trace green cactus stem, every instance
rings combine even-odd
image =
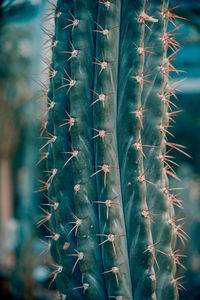
[[[119,1],[110,6],[108,13],[105,5],[99,5],[98,9],[96,43],[96,56],[94,61],[95,67],[95,82],[93,94],[94,94],[93,102],[94,126],[95,130],[103,130],[103,136],[98,135],[94,140],[96,171],[93,175],[96,174],[98,198],[100,233],[102,245],[102,251],[104,271],[106,278],[106,284],[109,296],[119,295],[130,298],[132,297],[130,273],[129,268],[126,232],[121,193],[119,165],[118,161],[117,140],[116,124],[117,114],[117,96],[119,43],[121,4]]]
[[[74,126],[70,129],[71,143],[72,151],[68,160],[72,158],[72,167],[74,182],[74,187],[77,187],[74,194],[75,214],[80,221],[80,226],[77,227],[77,248],[79,255],[82,254],[79,265],[82,276],[82,285],[87,285],[87,299],[94,299],[94,294],[96,299],[106,299],[106,292],[104,287],[104,283],[101,254],[100,255],[99,239],[97,235],[99,228],[97,220],[97,210],[94,204],[97,198],[95,178],[89,178],[94,171],[94,159],[92,139],[92,111],[91,107],[92,101],[92,97],[90,91],[93,87],[93,69],[92,58],[95,54],[95,36],[93,31],[95,27],[94,19],[96,12],[96,3],[92,1],[77,0],[75,3],[73,17],[79,23],[72,29],[72,42],[71,46],[78,51],[76,56],[71,58],[71,77],[74,76],[76,82],[74,86],[70,87],[70,114],[75,120]]]
[[[182,230],[181,218],[174,217],[173,205],[177,203],[169,186],[168,175],[176,176],[170,154],[172,148],[181,151],[178,145],[168,142],[169,126],[177,112],[167,112],[173,103],[170,99],[176,89],[168,83],[169,72],[175,71],[171,63],[180,45],[174,38],[174,32],[181,27],[174,24],[176,17],[168,7],[168,1],[162,0],[140,1],[122,0],[101,1],[85,0],[66,1],[58,0],[57,6],[54,6],[55,32],[51,37],[52,59],[49,72],[50,82],[48,94],[48,113],[46,131],[47,142],[42,148],[48,147],[47,170],[49,177],[40,190],[47,190],[51,208],[48,226],[52,256],[55,262],[52,275],[62,296],[67,299],[99,299],[174,300],[178,299],[178,288],[180,284],[175,277],[178,256],[175,247],[177,235],[183,241],[188,237]],[[173,29],[167,33],[167,22],[172,21]],[[167,59],[167,48],[173,51]]]

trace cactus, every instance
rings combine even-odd
[[[49,88],[45,87],[43,96],[47,96],[48,104],[46,111],[48,115],[42,134],[47,141],[40,149],[46,149],[40,160],[46,159],[48,179],[39,190],[48,192],[49,209],[41,224],[49,220],[49,225],[45,225],[50,239],[48,246],[54,259],[51,284],[55,281],[61,297],[68,299],[160,299],[167,300],[178,299],[178,290],[182,285],[176,275],[176,264],[180,264],[181,255],[175,248],[177,235],[183,243],[188,237],[182,228],[182,219],[174,215],[174,205],[181,207],[181,201],[175,195],[175,189],[169,188],[168,175],[178,179],[173,168],[176,163],[172,160],[171,151],[175,149],[187,155],[181,146],[168,141],[170,124],[179,111],[171,111],[176,106],[172,98],[177,90],[177,81],[169,83],[169,74],[180,72],[171,64],[180,48],[180,44],[175,38],[179,26],[174,23],[178,17],[174,12],[174,7],[168,9],[168,1],[162,0],[143,1],[117,0],[106,1],[80,0],[71,1],[58,0],[57,5],[53,5],[53,13],[48,15],[48,19],[55,18],[55,32],[46,31],[51,44],[52,60],[49,65]],[[168,22],[172,28],[167,29]],[[169,48],[171,54],[166,53]]]

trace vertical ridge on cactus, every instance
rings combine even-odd
[[[42,96],[47,96],[46,120],[41,116],[41,139],[45,140],[41,148],[41,158],[37,165],[46,159],[47,165],[45,172],[48,176],[46,181],[40,180],[42,185],[38,191],[47,191],[48,209],[41,208],[44,214],[38,225],[43,225],[47,230],[48,242],[44,241],[45,246],[44,253],[50,249],[53,261],[50,285],[55,281],[62,298],[71,299],[99,299],[174,300],[178,299],[178,288],[183,285],[176,276],[176,265],[184,267],[179,260],[182,256],[175,247],[177,236],[183,243],[188,237],[182,228],[182,218],[174,215],[173,204],[182,209],[181,201],[169,186],[168,175],[178,179],[173,167],[177,165],[170,153],[173,148],[187,155],[183,146],[168,141],[171,123],[180,111],[169,96],[175,96],[177,81],[169,84],[169,73],[178,73],[172,64],[180,45],[176,39],[177,31],[182,25],[175,25],[177,17],[168,6],[168,0],[133,1],[127,0],[98,1],[94,0],[58,0],[57,5],[53,5],[53,14],[48,14],[47,20],[55,19],[55,34],[46,31],[51,43],[52,61],[47,63],[49,70],[49,89],[45,83],[41,85],[44,90]],[[167,31],[167,21],[175,27]],[[167,56],[168,47],[173,53]],[[171,111],[173,106],[177,111]]]
[[[77,299],[82,299],[82,293],[80,289],[74,290],[72,288],[79,286],[81,281],[81,274],[78,268],[75,268],[74,273],[72,270],[74,262],[74,258],[69,255],[73,249],[77,249],[77,241],[75,235],[69,233],[73,226],[70,224],[73,220],[71,213],[75,211],[74,206],[74,201],[69,200],[74,198],[74,192],[73,188],[74,184],[74,180],[72,176],[67,179],[68,175],[67,174],[72,172],[72,168],[70,164],[68,164],[63,168],[66,158],[66,154],[62,152],[71,152],[71,142],[70,135],[66,128],[60,126],[65,116],[65,111],[70,111],[69,92],[67,95],[68,86],[61,87],[67,83],[69,83],[63,78],[67,77],[66,73],[71,74],[70,64],[67,60],[65,55],[61,51],[69,49],[68,41],[71,40],[71,29],[63,29],[66,24],[66,19],[70,16],[66,9],[73,10],[73,5],[70,3],[66,5],[63,1],[58,1],[57,6],[58,11],[61,12],[60,16],[55,19],[55,29],[54,40],[57,42],[55,46],[52,50],[52,62],[56,71],[56,75],[52,79],[52,90],[50,90],[55,104],[53,108],[49,112],[48,120],[50,119],[49,123],[53,122],[53,131],[56,138],[55,142],[50,144],[50,150],[52,147],[53,159],[53,163],[48,157],[48,162],[54,165],[50,167],[58,169],[56,175],[51,183],[49,191],[49,197],[54,201],[59,204],[57,209],[53,211],[51,220],[53,231],[60,234],[58,240],[52,240],[51,251],[53,257],[56,263],[60,266],[62,266],[61,272],[57,273],[55,278],[58,288],[61,292]],[[65,250],[66,243],[70,246]]]
[[[108,242],[103,243],[102,238],[102,249],[103,263],[107,289],[109,297],[117,295],[132,298],[130,273],[129,269],[126,231],[121,194],[120,178],[118,157],[116,124],[117,112],[117,96],[118,74],[119,64],[118,66],[119,46],[119,29],[121,14],[121,2],[117,1],[110,5],[109,11],[102,5],[98,5],[98,10],[97,23],[103,28],[114,29],[109,31],[108,35],[104,35],[98,32],[96,34],[96,58],[101,64],[96,64],[95,71],[95,81],[94,90],[104,95],[108,95],[105,99],[103,106],[99,101],[93,106],[94,122],[94,128],[109,131],[110,133],[106,135],[104,141],[99,138],[94,141],[95,156],[96,166],[101,168],[98,174],[96,174],[98,201],[105,202],[116,197],[116,202],[118,205],[111,204],[108,206],[109,214],[107,214],[105,205],[98,205],[99,215],[100,234],[104,237],[104,242],[107,237]]]
[[[95,36],[92,29],[96,27],[93,20],[96,14],[96,3],[92,1],[77,0],[74,4],[74,18],[79,20],[78,25],[72,29],[72,45],[74,45],[75,49],[79,49],[77,56],[71,59],[71,74],[76,74],[76,83],[70,92],[70,113],[76,120],[74,126],[70,129],[71,142],[72,146],[77,149],[77,157],[71,160],[74,181],[74,185],[81,184],[80,188],[74,195],[75,214],[83,220],[77,231],[77,250],[83,252],[83,257],[80,261],[79,265],[82,276],[82,285],[87,284],[87,299],[94,299],[94,294],[96,299],[106,299],[106,293],[104,285],[102,262],[99,245],[99,239],[97,235],[99,228],[97,220],[98,219],[96,206],[93,203],[97,198],[95,178],[89,178],[94,171],[94,157],[92,143],[92,110],[91,106],[92,100],[90,89],[93,89],[93,69],[92,58],[95,54]]]
[[[146,185],[148,184],[145,180],[145,174],[143,166],[143,154],[140,150],[141,144],[137,142],[141,140],[141,133],[143,125],[143,121],[146,117],[147,112],[144,109],[141,100],[142,89],[145,84],[150,84],[144,80],[151,77],[146,71],[144,67],[144,52],[138,52],[138,48],[133,48],[130,43],[132,41],[136,45],[144,46],[147,30],[143,22],[139,22],[135,15],[141,16],[146,8],[145,1],[136,2],[127,1],[123,1],[123,14],[127,18],[122,18],[121,40],[129,41],[121,43],[120,56],[119,81],[118,98],[118,139],[120,163],[122,191],[126,225],[128,234],[128,241],[129,257],[133,288],[133,294],[135,299],[155,299],[155,281],[151,279],[155,277],[153,266],[153,257],[150,251],[146,251],[149,245],[153,244],[150,227],[150,221],[145,216],[144,211],[148,209],[146,201]],[[143,284],[143,289],[140,288]]]

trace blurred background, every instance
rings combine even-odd
[[[41,215],[40,203],[44,202],[42,193],[33,192],[38,189],[37,178],[41,178],[42,171],[46,161],[42,161],[35,167],[41,158],[38,151],[41,144],[39,137],[42,123],[38,118],[45,107],[46,102],[42,100],[40,89],[44,92],[46,88],[48,72],[44,70],[44,62],[40,57],[48,57],[49,49],[44,28],[45,15],[51,12],[53,6],[44,0],[0,0],[0,242],[0,295],[2,299],[56,299],[54,286],[48,289],[49,282],[50,258],[44,253],[40,255],[46,245],[42,237],[44,233],[43,228],[36,225]],[[191,159],[177,151],[172,155],[176,156],[176,162],[181,165],[176,171],[181,180],[179,186],[185,188],[179,196],[182,200],[183,209],[182,216],[186,217],[184,229],[190,237],[184,248],[181,243],[176,246],[185,256],[181,261],[185,267],[177,267],[177,277],[184,276],[184,289],[180,290],[180,299],[200,300],[200,150],[200,19],[200,0],[188,0],[180,1],[170,1],[170,6],[178,5],[176,12],[179,16],[186,18],[185,24],[180,30],[181,34],[178,38],[183,48],[178,53],[174,66],[179,70],[183,70],[188,73],[181,73],[172,80],[186,79],[180,86],[181,93],[178,93],[178,108],[183,111],[179,115],[171,131],[176,137],[175,143],[187,146],[186,152],[192,155]],[[177,182],[171,181],[170,186],[177,186]],[[52,21],[48,17],[48,22]]]

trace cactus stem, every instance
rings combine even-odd
[[[125,274],[125,273],[120,271],[120,266],[124,263],[122,263],[117,266],[112,267],[111,269],[102,273],[103,274],[111,273],[111,271],[114,275],[116,279],[117,285],[119,285],[118,273],[119,274]]]
[[[180,111],[176,106],[178,98],[175,93],[180,91],[178,86],[184,79],[168,83],[172,74],[182,72],[173,65],[181,45],[176,39],[182,33],[176,33],[184,25],[176,25],[175,21],[182,18],[173,13],[176,6],[167,9],[168,1],[144,0],[136,2],[127,0],[67,1],[58,0],[58,7],[52,2],[53,11],[46,16],[47,20],[55,19],[54,34],[48,29],[43,30],[46,35],[45,47],[52,49],[52,61],[45,59],[44,73],[48,72],[49,88],[45,84],[39,83],[42,90],[41,97],[47,96],[47,103],[44,114],[48,114],[47,122],[43,114],[40,120],[40,139],[44,139],[39,164],[48,157],[44,180],[38,180],[42,185],[37,192],[47,191],[51,198],[41,209],[43,214],[37,225],[44,225],[48,231],[43,254],[51,250],[55,263],[50,284],[56,279],[61,298],[72,297],[79,299],[100,299],[113,298],[118,300],[129,299],[147,299],[178,298],[177,288],[182,288],[181,277],[175,279],[176,265],[184,268],[181,262],[182,255],[174,249],[177,238],[184,244],[189,237],[184,231],[184,218],[178,215],[174,217],[174,205],[182,209],[182,200],[179,192],[180,188],[169,188],[167,174],[178,180],[175,170],[178,165],[171,154],[174,149],[189,157],[184,146],[166,141],[169,136],[174,137],[170,132]],[[167,57],[167,46],[171,50],[171,54]],[[144,82],[152,84],[148,90]],[[50,219],[51,230],[46,225]],[[74,175],[65,180],[68,173]],[[168,20],[171,28],[167,31]],[[50,150],[42,150],[46,145]],[[55,211],[59,204],[63,207]]]
[[[72,26],[72,29],[79,24],[79,19],[76,19],[73,15],[70,10],[67,9],[68,12],[72,18],[73,19],[65,19],[70,22],[71,22],[71,23],[63,28],[63,30]]]
[[[80,260],[82,260],[84,256],[84,253],[83,252],[79,252],[79,251],[75,249],[73,250],[77,253],[75,254],[68,254],[68,256],[76,256],[77,258],[77,260],[76,260],[72,269],[72,273],[73,273],[76,267],[76,266]]]
[[[75,220],[76,221],[68,222],[68,224],[75,224],[68,234],[68,237],[73,231],[74,229],[75,231],[75,237],[77,234],[78,228],[87,217],[85,217],[81,219],[79,219],[72,211],[71,214],[72,216]]]

